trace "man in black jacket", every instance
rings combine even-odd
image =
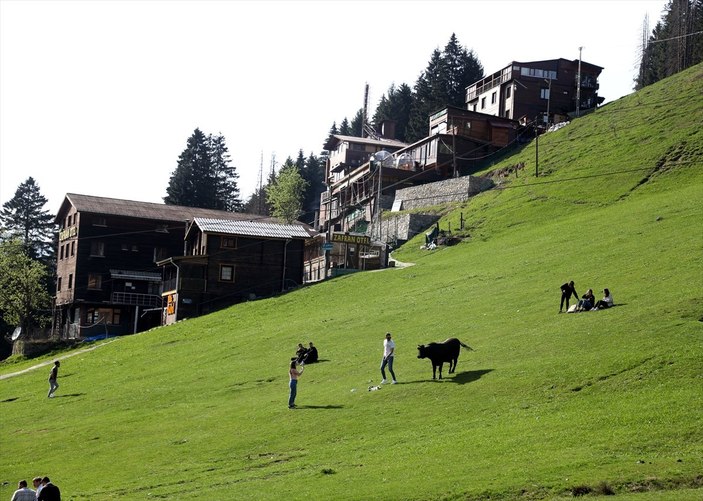
[[[38,501],[61,501],[61,496],[59,488],[55,485],[51,483],[49,477],[44,477],[42,480],[42,487],[37,498]]]
[[[570,298],[573,293],[574,298],[578,301],[579,297],[575,289],[574,281],[567,282],[569,283],[564,283],[561,287],[561,300],[559,313],[561,313],[563,309],[564,303],[566,303],[566,309],[568,312],[569,306]]]

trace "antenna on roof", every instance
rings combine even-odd
[[[369,124],[368,119],[368,103],[369,85],[367,82],[365,85],[364,102],[362,113],[362,138],[369,137],[378,141],[380,138],[373,127]]]
[[[258,184],[258,189],[257,196],[258,194],[257,207],[257,213],[261,215],[262,207],[262,202],[263,180],[263,149],[261,152],[260,164]]]

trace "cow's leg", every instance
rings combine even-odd
[[[432,379],[435,380],[436,378],[436,366],[433,362],[432,366],[433,364],[433,375]]]
[[[451,372],[453,373],[455,372],[458,359],[459,358],[455,358],[454,360],[453,358],[453,367]]]
[[[442,373],[443,363],[442,361],[439,365],[439,378],[441,381],[442,377]]]

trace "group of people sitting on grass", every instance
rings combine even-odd
[[[318,361],[318,352],[316,348],[311,341],[308,348],[304,347],[300,342],[296,351],[296,356],[290,360],[295,360],[297,364],[307,364],[314,363]]]
[[[612,307],[614,304],[613,298],[608,288],[603,289],[603,298],[597,301],[594,295],[593,290],[589,288],[587,292],[580,299],[575,289],[574,281],[571,281],[561,286],[561,293],[560,314],[563,310],[564,305],[566,305],[566,312],[570,313],[588,311],[596,311]],[[570,299],[572,295],[577,301],[577,305],[569,306]]]

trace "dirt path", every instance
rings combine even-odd
[[[87,352],[91,351],[110,343],[116,339],[114,339],[96,345],[60,356],[57,357],[51,360],[46,361],[16,372],[0,375],[0,380],[2,380],[21,375],[46,366],[52,365],[54,362],[54,360],[62,360]]]

